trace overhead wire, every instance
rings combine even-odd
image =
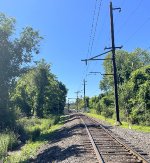
[[[92,40],[90,50],[90,54],[89,56],[90,58],[93,50],[93,47],[94,43],[97,30],[97,29],[99,18],[101,8],[102,0],[100,0],[98,8],[96,20],[95,24],[95,28],[94,28]],[[95,67],[97,65],[97,61],[93,66]]]
[[[132,34],[124,43],[125,44],[131,40],[131,38],[133,38],[135,34],[141,30],[144,26],[144,25],[150,21],[150,17],[148,18],[138,27],[136,31],[135,30]]]
[[[98,6],[98,11],[96,21],[94,31],[92,41],[90,51],[90,57],[93,49],[93,45],[95,40],[95,37],[97,29],[98,22],[99,18],[100,12],[102,1],[103,0],[100,0],[99,7]]]
[[[86,56],[87,59],[90,55],[91,56],[92,51],[95,38],[97,28],[100,12],[100,11],[102,0],[100,0],[98,8],[98,12],[97,10],[97,6],[98,0],[95,0],[95,3],[93,13],[91,28],[90,33],[89,39],[88,48]],[[89,63],[88,63],[84,72],[83,71],[82,80],[87,78],[87,74],[89,67]],[[97,12],[97,16],[96,18],[96,14]]]
[[[96,11],[97,5],[97,1],[99,0],[95,0],[95,2],[93,14],[92,23],[90,32],[89,41],[88,48],[87,55],[86,55],[88,59],[88,54],[89,56],[91,42],[93,31],[95,19]]]
[[[87,59],[90,55],[91,56],[93,48],[93,46],[94,42],[97,29],[98,21],[100,13],[100,11],[102,0],[100,1],[99,5],[96,19],[95,20],[96,10],[97,0],[95,1],[95,5],[93,15],[92,24],[90,33],[90,37],[88,47]],[[138,4],[136,6],[131,12],[128,17],[120,26],[116,32],[117,32],[118,35],[121,30],[122,28],[122,26],[126,26],[129,20],[129,18],[131,19],[136,12],[139,7],[141,6],[142,0],[140,0]],[[139,28],[135,31],[134,32],[125,42],[125,43],[128,42],[129,42],[129,41],[138,31],[142,29],[145,24],[149,21],[150,21],[150,17],[148,18],[141,24]],[[84,73],[82,77],[87,78],[87,73],[89,68],[89,64],[88,64]],[[150,49],[150,47],[147,48],[141,52],[141,54],[145,51],[149,49]],[[95,29],[94,26],[94,21],[95,23]],[[123,2],[122,4],[124,4]],[[93,38],[92,36],[93,34]]]
[[[89,55],[90,58],[93,50],[93,47],[94,43],[97,30],[98,22],[101,8],[102,2],[102,0],[100,0],[99,3],[97,10],[99,11],[97,11],[97,15],[96,19],[93,20],[95,20],[95,24],[93,32],[92,41],[91,39],[91,43],[90,46],[91,44],[90,48]],[[87,71],[88,73],[89,65],[88,63]],[[87,73],[86,76],[87,78]]]
[[[135,7],[129,14],[127,18],[125,20],[118,28],[117,30],[116,28],[116,32],[118,36],[119,34],[122,29],[122,27],[125,27],[128,23],[129,21],[134,15],[138,10],[138,8],[142,5],[140,4],[144,1],[140,0],[139,2]]]

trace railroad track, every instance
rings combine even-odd
[[[139,153],[123,142],[119,139],[113,135],[106,129],[96,121],[84,115],[80,115],[81,120],[83,123],[86,129],[87,133],[89,137],[89,140],[86,139],[84,140],[85,148],[88,148],[88,150],[94,149],[94,152],[99,163],[148,163],[149,161],[144,157],[145,153]]]

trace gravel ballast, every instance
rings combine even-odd
[[[96,157],[91,150],[87,150],[85,145],[84,142],[88,141],[88,137],[87,137],[85,129],[81,122],[80,118],[76,115],[75,114],[69,116],[68,120],[67,120],[62,128],[54,133],[53,136],[52,140],[47,144],[45,146],[41,147],[36,157],[29,162],[40,163],[60,163],[58,162],[65,163],[95,163],[97,162]],[[112,126],[103,121],[95,119],[98,121],[106,128],[116,136],[123,139],[131,144],[130,146],[140,149],[145,153],[147,153],[149,158],[150,158],[150,133],[148,133],[138,132],[130,129],[126,129],[116,126]]]
[[[29,162],[40,163],[60,163],[58,162],[65,163],[95,163],[97,162],[92,153],[86,150],[84,146],[83,140],[85,135],[84,136],[83,131],[84,129],[82,124],[81,126],[81,121],[78,116],[74,115],[70,115],[70,117],[63,127],[53,135],[52,141],[51,141],[40,149],[36,158],[33,159]]]

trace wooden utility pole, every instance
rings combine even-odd
[[[68,114],[69,112],[69,106],[70,108],[69,97],[68,99]]]
[[[111,50],[112,48],[112,58],[113,68],[113,72],[114,76],[113,74],[114,80],[114,89],[115,101],[116,117],[116,124],[119,125],[121,124],[120,120],[119,111],[118,96],[117,80],[117,71],[115,57],[115,49],[118,48],[122,48],[120,47],[115,47],[114,33],[114,29],[113,16],[113,10],[118,10],[116,9],[122,10],[119,8],[113,8],[112,6],[112,2],[110,2],[110,17],[111,33],[111,39],[112,45]]]
[[[84,111],[86,111],[86,106],[88,105],[86,105],[85,92],[85,86],[87,81],[85,81],[85,78],[83,82],[85,83],[83,83],[84,87]]]
[[[81,92],[79,91],[75,92],[77,95],[76,101],[77,103],[77,113],[79,109],[78,106],[78,94]]]

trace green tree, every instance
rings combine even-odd
[[[150,62],[150,52],[139,48],[134,51],[129,53],[129,52],[122,50],[116,51],[116,63],[117,67],[118,81],[119,86],[123,84],[123,83],[128,81],[132,72],[137,69],[141,67],[149,64]],[[100,89],[106,92],[113,89],[113,85],[114,85],[113,81],[113,77],[111,76],[104,76],[103,80],[100,81]],[[106,74],[114,73],[113,72],[112,61],[110,60],[105,60],[103,64],[104,66],[104,70]],[[107,58],[111,58],[111,54],[110,53],[105,57]]]
[[[0,16],[0,67],[0,109],[4,109],[8,108],[9,97],[9,93],[17,77],[18,77],[25,71],[27,67],[25,65],[26,63],[30,63],[32,59],[32,55],[35,51],[35,53],[39,53],[39,43],[41,39],[39,35],[38,31],[33,30],[33,28],[29,27],[24,28],[22,32],[20,34],[19,38],[14,38],[13,34],[15,31],[15,19],[7,17],[7,16],[1,13]]]
[[[127,111],[131,118],[133,124],[134,123],[141,124],[150,125],[150,120],[149,116],[150,112],[150,73],[150,66],[145,66],[132,72],[129,80],[123,85],[122,86],[122,91],[120,94],[120,102],[122,109],[127,110]]]
[[[63,112],[66,101],[66,98],[67,90],[64,84],[56,79],[55,75],[51,73],[50,67],[49,63],[48,65],[44,60],[41,61],[36,63],[38,64],[21,77],[19,79],[17,82],[16,88],[14,92],[12,94],[12,101],[14,102],[15,108],[19,108],[26,116],[28,116],[32,115],[40,117],[44,117],[51,114],[62,114]]]

